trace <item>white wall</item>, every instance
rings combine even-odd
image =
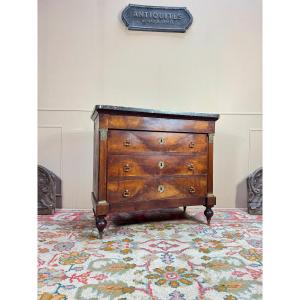
[[[246,207],[246,191],[245,176],[262,164],[261,150],[262,146],[261,75],[261,2],[257,0],[245,0],[133,1],[140,4],[187,6],[193,16],[193,24],[185,34],[128,31],[120,19],[121,12],[128,2],[119,0],[39,0],[39,162],[60,174],[63,181],[63,207],[89,208],[92,185],[92,135],[93,125],[90,119],[90,114],[95,104],[108,104],[182,111],[215,112],[222,114],[216,126],[215,149],[215,191],[218,207]]]

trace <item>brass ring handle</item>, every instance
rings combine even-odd
[[[195,191],[195,188],[192,186],[189,187],[189,192],[191,193],[195,193],[196,189]]]
[[[188,164],[188,169],[190,170],[194,170],[194,165],[191,163]]]
[[[123,171],[126,172],[127,172],[131,169],[130,168],[129,164],[125,164],[123,167]]]
[[[193,141],[189,143],[189,146],[190,148],[194,148],[195,147],[195,143]]]
[[[129,197],[130,193],[129,194],[129,190],[125,189],[127,190],[124,190],[123,195],[122,193],[123,197],[127,198],[125,197]]]
[[[126,139],[123,143],[123,145],[127,147],[131,145],[131,143],[129,139]]]

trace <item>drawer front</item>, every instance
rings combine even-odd
[[[201,153],[206,153],[208,148],[208,140],[206,134],[175,133],[165,132],[156,132],[134,131],[113,130],[109,130],[108,135],[108,149],[109,153],[122,153],[147,152],[155,151],[162,152],[177,152],[192,153],[196,152]]]
[[[108,179],[107,192],[108,202],[137,201],[171,199],[179,199],[194,198],[207,195],[207,175],[200,175],[196,176],[167,177],[169,176],[148,179],[144,177],[139,179],[120,179],[113,181]]]
[[[207,154],[205,153],[200,155],[174,155],[162,154],[140,155],[131,156],[129,155],[110,155],[108,159],[108,177],[123,177],[142,176],[165,175],[192,175],[207,174]]]
[[[159,131],[185,132],[206,133],[213,133],[215,125],[214,121],[199,120],[195,120],[164,118],[138,116],[110,115],[108,121],[108,127],[114,129],[138,130]]]

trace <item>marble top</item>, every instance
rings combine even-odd
[[[91,118],[94,120],[96,116],[99,111],[114,111],[122,113],[140,113],[148,115],[148,114],[154,116],[154,115],[159,116],[159,115],[164,116],[173,116],[180,117],[180,116],[188,118],[197,119],[202,119],[211,120],[215,121],[219,119],[219,114],[210,113],[190,112],[175,112],[152,109],[136,108],[119,106],[103,105],[96,105],[93,111]]]

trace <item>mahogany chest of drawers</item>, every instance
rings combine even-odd
[[[125,212],[163,208],[181,207],[185,208],[190,205],[204,205],[208,226],[213,215],[212,207],[216,204],[216,199],[213,193],[213,138],[215,130],[215,122],[220,116],[216,114],[196,113],[173,113],[154,110],[120,107],[104,105],[96,105],[91,118],[94,122],[94,148],[92,201],[96,224],[101,237],[106,224],[105,216],[109,213]]]

